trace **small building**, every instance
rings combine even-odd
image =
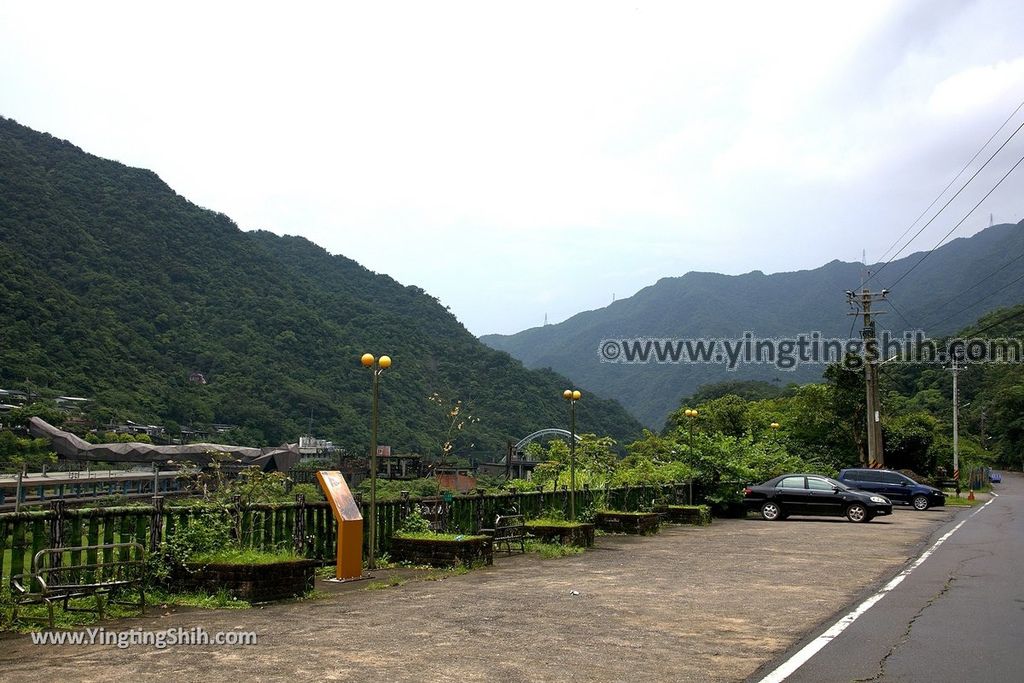
[[[303,459],[320,459],[332,457],[336,450],[333,442],[323,439],[319,439],[311,435],[303,435],[299,437],[298,446],[299,452]]]
[[[152,438],[157,438],[163,436],[164,432],[164,427],[159,425],[145,425],[128,420],[123,424],[110,426],[107,430],[116,434],[146,435]]]
[[[58,408],[65,411],[81,411],[92,400],[87,398],[67,396],[57,396],[55,402]]]
[[[417,454],[393,454],[388,447],[386,455],[382,455],[379,448],[377,459],[377,477],[392,480],[409,480],[421,477],[421,466],[422,456]]]
[[[503,477],[507,479],[524,479],[528,480],[532,478],[532,473],[535,468],[540,462],[523,457],[518,454],[510,458],[507,457],[498,462],[482,463],[478,466],[479,473],[491,476]]]
[[[4,404],[12,407],[21,407],[29,402],[29,398],[26,392],[15,390],[0,389],[0,404]]]
[[[455,491],[459,493],[465,493],[475,488],[477,484],[477,479],[475,475],[475,468],[441,467],[436,467],[434,473],[440,488]]]

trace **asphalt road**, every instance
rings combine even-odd
[[[789,683],[836,681],[1024,681],[1024,564],[1024,475],[1010,473],[996,489],[997,496],[986,506],[961,513],[934,533],[928,547],[956,528],[928,558],[785,680]],[[820,628],[780,658],[760,670],[751,680],[761,680],[827,630]]]

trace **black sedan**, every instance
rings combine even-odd
[[[771,521],[785,519],[790,515],[810,515],[845,516],[852,522],[867,522],[879,515],[888,515],[892,513],[892,502],[883,496],[853,489],[839,481],[819,475],[807,474],[786,474],[769,480],[760,485],[744,488],[744,502],[749,510],[759,511],[764,519]]]

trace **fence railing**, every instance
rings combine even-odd
[[[58,499],[47,510],[0,514],[0,575],[6,588],[8,577],[30,571],[32,557],[43,548],[137,542],[152,550],[190,524],[201,524],[215,514],[230,522],[242,547],[270,551],[291,550],[300,555],[327,563],[335,561],[337,529],[329,504],[323,501],[306,502],[300,494],[295,502],[244,506],[237,501],[220,507],[168,506],[162,498],[156,498],[153,504],[102,508],[70,508]],[[444,528],[450,532],[470,534],[494,523],[494,516],[516,510],[529,518],[569,514],[569,491],[555,490],[457,496],[448,501],[441,498],[408,498],[377,502],[376,513],[378,548],[383,553],[389,550],[391,537],[409,513],[423,505],[443,507]],[[672,484],[576,490],[576,511],[596,509],[640,510],[662,502],[703,502],[709,492],[697,482],[680,482]],[[368,501],[360,501],[364,522],[368,521]],[[368,524],[364,524],[364,546],[369,536]],[[720,485],[735,489],[736,484]]]

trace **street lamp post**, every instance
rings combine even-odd
[[[368,550],[368,567],[371,571],[376,568],[376,494],[377,460],[378,411],[379,391],[379,380],[381,373],[391,365],[391,357],[384,355],[377,359],[370,353],[365,353],[361,358],[361,364],[365,367],[372,369],[372,412],[370,458],[370,492]]]
[[[690,409],[688,408],[684,410],[684,416],[688,418],[689,426],[689,444],[692,455],[693,445],[693,434],[694,422],[698,415],[698,411],[695,409]]]
[[[563,392],[563,397],[570,403],[570,509],[570,521],[575,521],[576,517],[575,510],[575,447],[576,443],[575,424],[575,404],[581,397],[581,392],[578,390],[570,390],[568,389]]]
[[[693,432],[694,422],[698,415],[698,411],[695,409],[690,409],[688,408],[684,410],[684,416],[688,419],[689,427],[689,450],[690,458],[693,459]],[[688,484],[688,504],[692,505],[693,503],[692,476],[690,476]]]

